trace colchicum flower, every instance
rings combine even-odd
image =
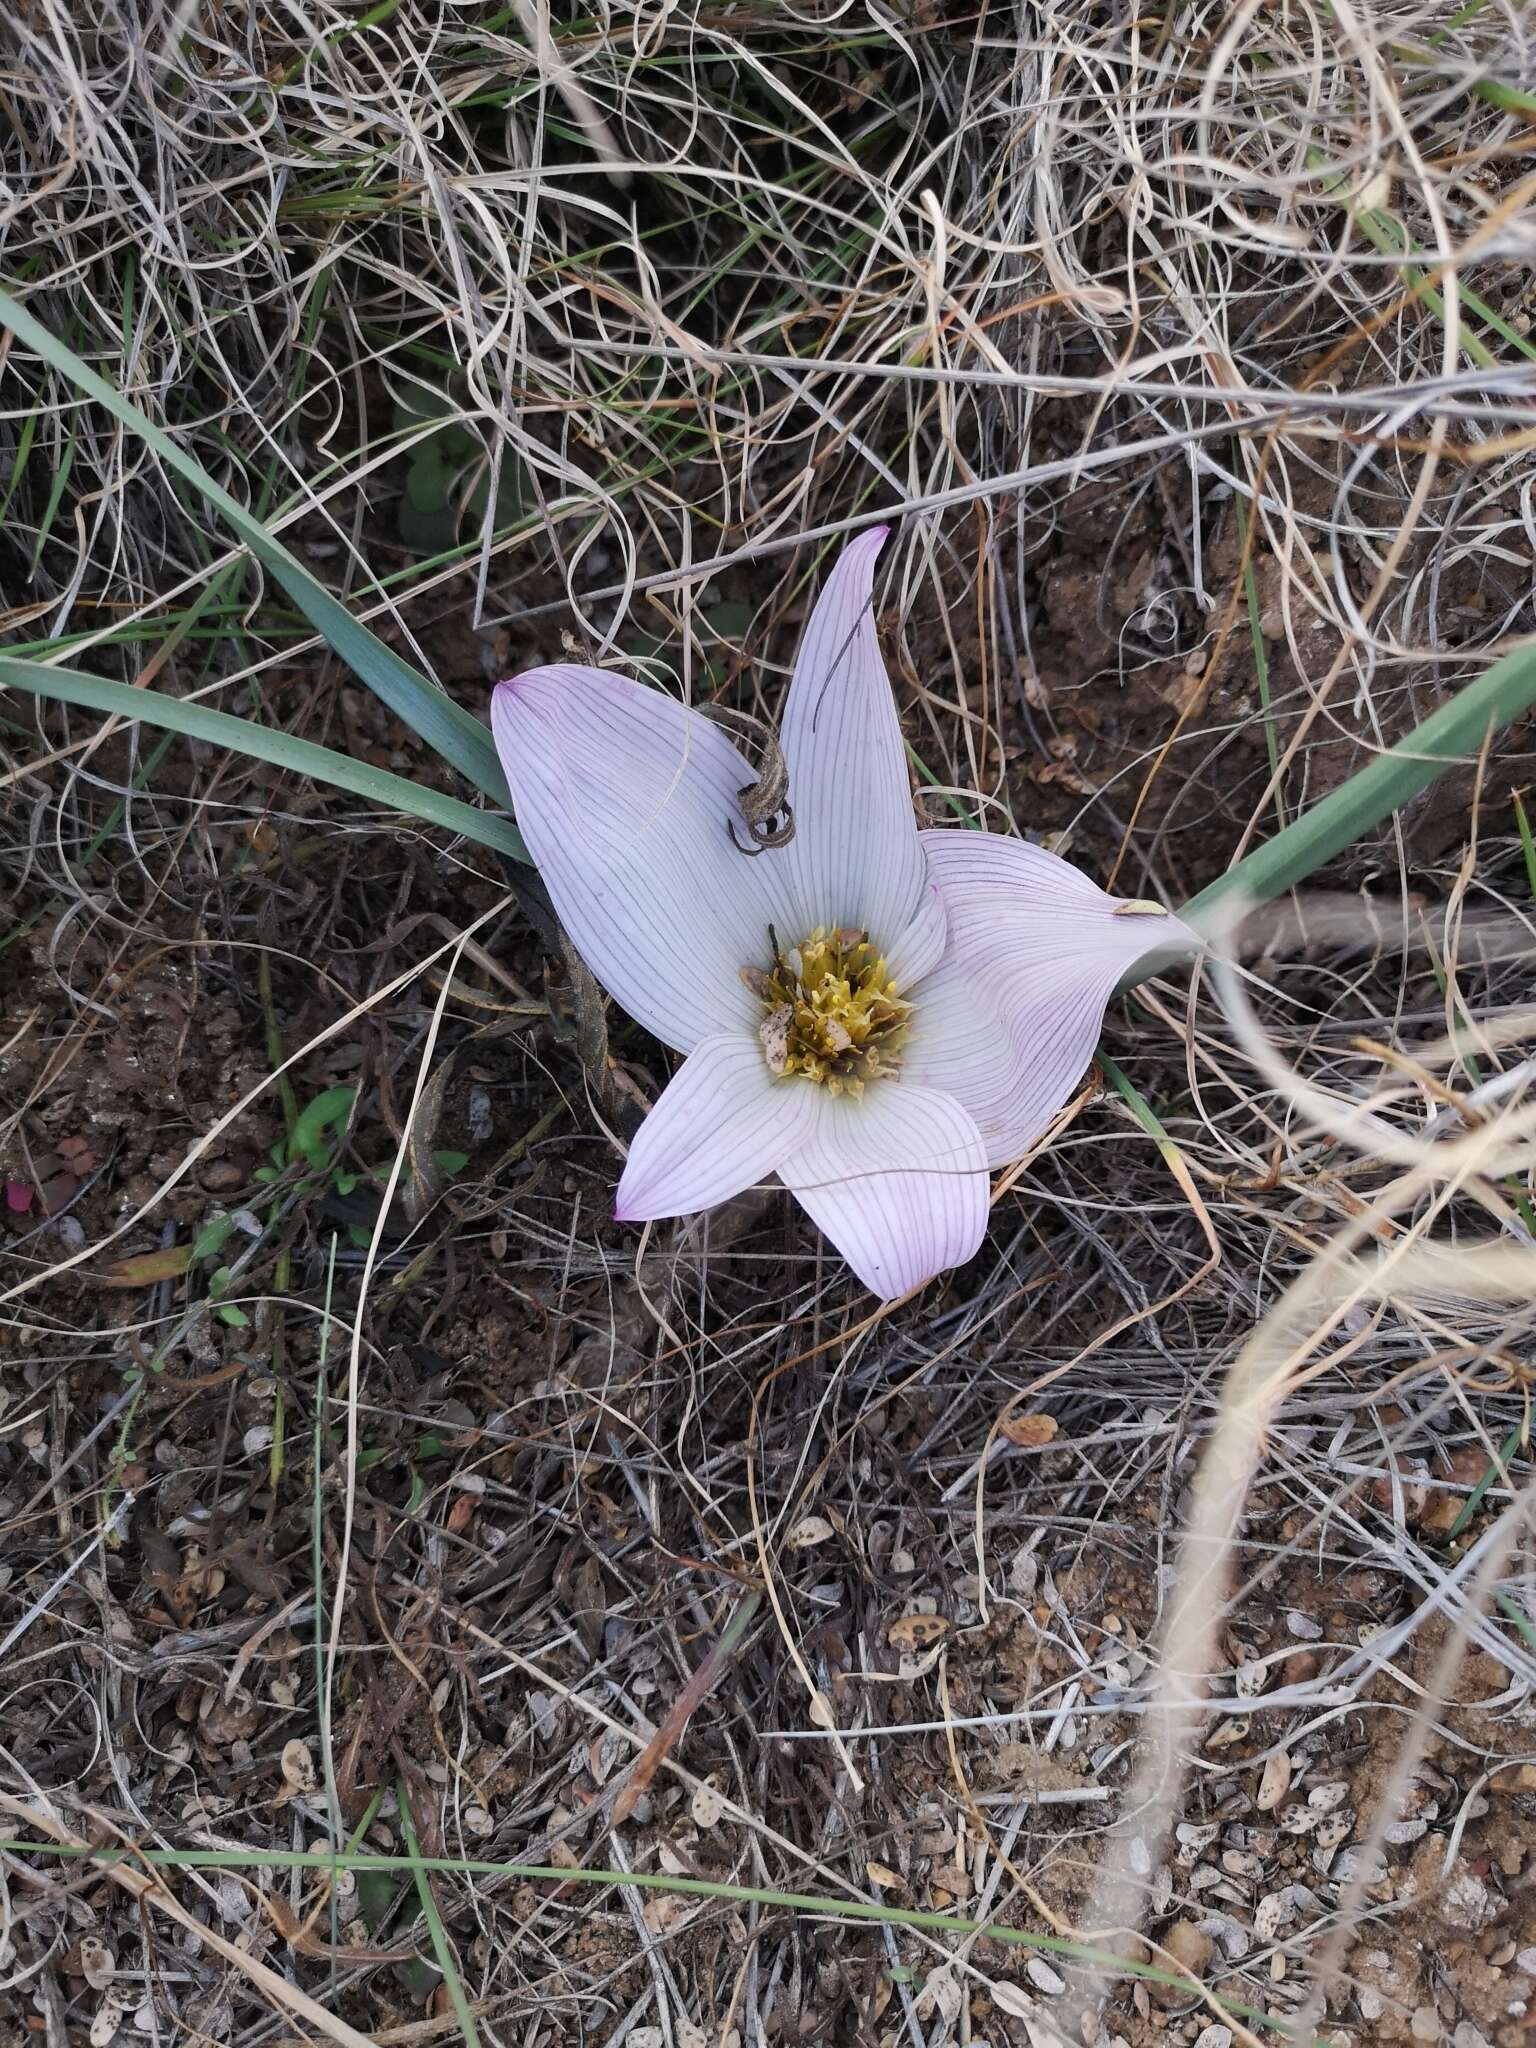
[[[719,725],[656,690],[619,675],[565,663],[533,669],[496,687],[491,720],[521,829],[572,941],[615,1002],[685,1060],[636,1135],[616,1195],[617,1218],[634,1222],[697,1214],[776,1174],[874,1293],[890,1300],[976,1253],[986,1230],[990,1170],[1020,1158],[1066,1101],[1089,1063],[1113,988],[1152,953],[1172,959],[1200,942],[1155,904],[1118,902],[1063,860],[1023,841],[965,828],[918,829],[895,703],[879,651],[871,598],[882,528],[853,541],[842,554],[806,628],[781,724],[794,836],[753,852],[739,803],[754,773]]]

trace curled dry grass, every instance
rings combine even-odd
[[[571,1010],[481,849],[433,845],[264,767],[8,702],[6,1171],[58,1202],[12,1230],[3,1424],[8,1789],[158,1849],[370,1849],[481,1865],[399,1881],[185,1870],[176,1898],[209,1933],[161,1947],[107,1893],[10,1856],[9,1993],[58,2040],[106,2021],[264,2044],[292,2030],[230,1946],[377,2037],[662,2041],[1054,2039],[1072,1998],[983,1942],[816,1927],[768,1909],[521,1889],[484,1865],[578,1861],[1061,1925],[1191,1922],[1214,1948],[1178,2016],[1241,2029],[1239,2007],[1391,2041],[1423,2006],[1480,2029],[1517,1993],[1518,1865],[1506,1870],[1532,1682],[1526,1419],[1530,1202],[1525,1066],[1532,878],[1509,801],[1527,769],[1518,733],[1336,868],[1332,896],[1238,941],[1251,1007],[1154,990],[1111,1033],[1127,1091],[1084,1106],[999,1201],[984,1258],[899,1313],[875,1315],[771,1196],[636,1244],[606,1224],[612,1129],[664,1078],[653,1050],[615,1019],[618,1095],[589,1100]],[[0,30],[0,239],[8,282],[346,598],[471,708],[494,673],[576,643],[770,717],[823,542],[899,506],[883,617],[933,815],[1050,833],[1131,893],[1188,895],[1531,628],[1529,24],[1516,7],[1188,11],[1118,18],[1081,5],[800,16],[769,6],[472,14],[407,2],[370,11],[18,9]],[[342,676],[176,477],[12,342],[0,388],[0,582],[8,644],[240,710],[418,777],[438,771]],[[1219,1508],[1221,1597],[1191,1606],[1176,1532]],[[1148,2037],[1147,1989],[1121,1983],[1088,2039]],[[310,1160],[293,1134],[326,1091],[356,1090]],[[1471,1871],[1478,1925],[1447,1934],[1434,1899]],[[1434,1978],[1422,1955],[1468,1934],[1476,1956]],[[1164,1767],[1146,1804],[1132,1755]]]

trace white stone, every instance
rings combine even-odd
[[[1478,1931],[1492,1918],[1496,1908],[1485,1883],[1470,1870],[1463,1870],[1454,1875],[1440,1894],[1438,1902],[1440,1914],[1449,1924],[1471,1931]]]

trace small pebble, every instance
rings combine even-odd
[[[1237,1667],[1235,1673],[1235,1690],[1240,1698],[1248,1699],[1255,1698],[1264,1691],[1269,1677],[1268,1667],[1259,1659],[1244,1659]]]
[[[1267,1942],[1273,1939],[1284,1925],[1296,1917],[1296,1903],[1292,1888],[1288,1886],[1261,1897],[1254,1911],[1254,1933],[1260,1941]]]
[[[1457,1873],[1442,1890],[1439,1897],[1439,1910],[1442,1918],[1451,1925],[1471,1931],[1479,1930],[1493,1917],[1496,1907],[1484,1882],[1469,1869]]]
[[[1351,1809],[1342,1812],[1329,1814],[1317,1828],[1316,1837],[1319,1848],[1326,1852],[1336,1849],[1349,1839],[1355,1825],[1355,1815]]]
[[[1289,1790],[1292,1774],[1292,1766],[1289,1756],[1283,1749],[1268,1757],[1264,1766],[1256,1796],[1256,1805],[1261,1812],[1268,1812],[1276,1808]]]
[[[1215,1944],[1211,1935],[1190,1920],[1178,1920],[1162,1935],[1160,1945],[1176,1963],[1196,1979],[1202,1978],[1214,1954]],[[1187,1985],[1158,1983],[1149,1986],[1151,1995],[1159,2004],[1169,2006],[1182,2003],[1188,1996]]]
[[[1391,1846],[1402,1846],[1419,1840],[1427,1831],[1427,1822],[1421,1818],[1395,1821],[1384,1829],[1384,1840]]]
[[[1434,2006],[1426,2005],[1415,2010],[1411,2022],[1411,2032],[1413,2040],[1423,2043],[1438,2043],[1441,2039],[1441,2024],[1438,2012]]]
[[[1231,1961],[1240,1960],[1250,1952],[1251,1936],[1247,1927],[1231,1915],[1217,1913],[1200,1923],[1202,1931],[1215,1936],[1226,1958]]]

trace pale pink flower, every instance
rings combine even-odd
[[[884,528],[855,539],[841,555],[805,631],[781,726],[795,829],[790,843],[748,854],[738,797],[754,773],[722,728],[661,692],[618,674],[564,663],[531,670],[496,687],[491,720],[521,829],[571,939],[615,1002],[685,1060],[636,1135],[616,1195],[618,1219],[639,1221],[697,1214],[776,1174],[874,1293],[890,1300],[978,1251],[989,1211],[989,1170],[1018,1159],[1068,1099],[1090,1061],[1111,992],[1150,953],[1171,959],[1199,945],[1192,931],[1151,904],[1121,904],[1060,858],[1019,840],[964,828],[918,829],[899,724],[874,625],[871,588]]]

